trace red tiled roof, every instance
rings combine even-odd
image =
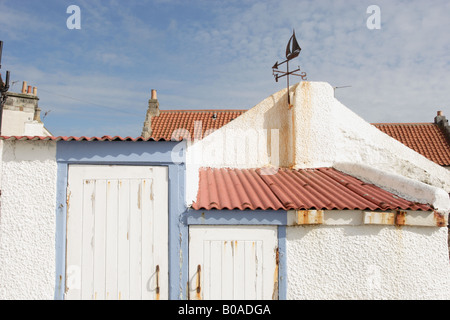
[[[374,125],[383,132],[424,156],[430,160],[440,165],[450,165],[450,145],[443,132],[437,124],[431,123],[375,123]]]
[[[169,140],[173,139],[178,140],[183,137],[187,139],[186,135],[187,132],[190,139],[199,139],[204,138],[206,130],[211,130],[218,129],[225,125],[248,110],[160,110],[160,115],[151,118],[152,138],[156,140]],[[198,121],[197,126],[195,123]],[[183,131],[186,133],[183,135]]]
[[[196,210],[226,209],[251,210],[351,210],[418,210],[429,211],[433,210],[429,205],[416,203],[406,200],[371,184],[367,184],[353,177],[331,168],[304,169],[300,170],[284,169],[279,169],[275,175],[261,175],[261,169],[222,169],[202,168],[199,172],[200,176],[199,189],[196,202],[191,207]]]
[[[0,136],[0,140],[17,140],[22,141],[29,140],[34,141],[38,140],[43,141],[62,141],[60,140],[67,141],[134,141],[132,142],[141,141],[156,141],[153,138],[145,139],[142,137],[133,138],[131,137],[109,136],[95,137],[89,137],[81,136],[83,137],[67,136]],[[164,139],[159,139],[162,140]]]

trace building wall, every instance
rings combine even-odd
[[[169,254],[170,258],[170,299],[185,299],[188,276],[188,225],[199,224],[222,225],[271,224],[279,227],[280,265],[280,298],[299,299],[418,299],[442,298],[450,299],[450,269],[447,242],[447,228],[427,227],[362,225],[362,213],[356,215],[354,211],[334,212],[323,221],[328,225],[314,226],[293,226],[291,219],[287,219],[285,212],[274,211],[266,212],[199,212],[186,214],[184,205],[184,163],[173,164],[171,155],[176,142],[63,142],[27,141],[3,141],[2,185],[0,224],[0,299],[63,299],[65,268],[65,225],[67,173],[68,166],[73,163],[98,164],[156,164],[169,166],[170,218]]]
[[[1,180],[0,247],[0,299],[53,299],[54,295],[55,267],[55,250],[56,172],[57,167],[55,158],[56,148],[56,143],[43,141],[27,142],[3,141]]]
[[[25,132],[25,123],[32,121],[34,116],[34,110],[31,112],[11,110],[4,109],[3,114],[1,133],[6,136],[21,135]]]
[[[169,170],[169,249],[170,299],[181,299],[185,297],[187,278],[187,227],[180,218],[186,209],[184,205],[184,160],[177,164],[173,164],[171,156],[175,142],[68,142],[0,140],[0,147],[3,147],[0,177],[2,194],[0,200],[0,299],[63,299],[65,284],[66,212],[67,208],[66,193],[68,168],[71,164],[126,165],[154,165],[167,166]]]
[[[187,153],[188,185],[192,186],[186,194],[188,205],[195,201],[198,183],[197,167],[226,167],[237,168],[278,167],[306,168],[321,167],[333,167],[352,175],[370,182],[371,175],[360,169],[364,166],[384,172],[405,177],[450,192],[450,172],[377,129],[334,98],[334,90],[328,83],[316,82],[302,82],[292,86],[290,91],[294,105],[290,109],[287,105],[287,89],[282,90],[270,96],[242,115],[200,141],[189,147]],[[402,184],[395,192],[408,197],[408,188],[404,189]],[[450,207],[450,203],[447,198],[445,205],[449,206],[440,211],[447,214]],[[347,166],[347,162],[359,166]],[[359,175],[354,175],[356,167]],[[410,197],[416,201],[424,200]],[[387,185],[378,185],[384,189]]]
[[[287,258],[287,299],[446,299],[450,299],[450,267],[447,249],[447,228],[418,227],[335,225],[337,226],[302,226],[288,227],[286,232]]]
[[[1,131],[1,135],[6,136],[51,136],[51,134],[44,126],[40,118],[40,114],[41,110],[38,106],[39,99],[36,94],[36,89],[32,94],[30,86],[28,94],[26,91],[26,82],[24,82],[24,86],[21,93],[8,92],[6,101],[3,110]]]

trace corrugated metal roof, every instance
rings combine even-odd
[[[350,210],[418,210],[429,211],[433,210],[429,205],[415,203],[401,198],[374,185],[365,183],[353,177],[331,168],[303,169],[299,170],[285,169],[279,169],[275,175],[262,175],[260,169],[251,169],[203,168],[199,170],[200,178],[197,200],[191,207],[196,210],[226,209],[251,210]]]
[[[95,137],[88,137],[84,136],[80,137],[70,136],[0,136],[0,140],[8,140],[13,141],[11,140],[27,141],[25,140],[34,141],[76,141],[134,141],[132,142],[141,141],[157,141],[153,138],[145,139],[142,137],[133,138],[131,137],[109,136]],[[164,139],[159,139],[162,140]]]
[[[450,145],[445,136],[445,135],[438,125],[433,123],[375,123],[373,125],[393,138],[438,164],[447,166],[450,165]]]

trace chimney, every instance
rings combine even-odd
[[[446,138],[450,145],[450,127],[448,121],[442,111],[438,111],[437,114],[437,115],[434,119],[434,123],[438,125],[444,133],[444,134]]]
[[[160,114],[159,103],[157,97],[157,91],[153,89],[151,91],[151,97],[148,102],[148,107],[146,117],[143,128],[141,136],[145,139],[147,139],[151,137],[152,133],[151,123],[152,117],[159,116]]]
[[[3,124],[8,123],[2,127],[2,134],[9,136],[20,136],[25,134],[25,132],[36,132],[34,131],[28,131],[27,127],[43,127],[40,114],[41,110],[38,105],[39,98],[37,96],[37,88],[32,86],[28,85],[27,81],[23,81],[21,91],[17,92],[8,92],[8,95],[4,105],[4,110],[9,111],[3,114]],[[23,125],[15,125],[18,119],[22,119],[26,128]],[[20,117],[16,118],[15,113],[20,111]],[[13,121],[10,119],[16,119]],[[37,121],[39,125],[36,124]]]
[[[39,121],[37,122],[42,123],[40,116],[41,110],[39,107],[36,107],[34,115],[34,119],[32,120]]]
[[[22,91],[21,92],[22,94],[26,94],[27,88],[27,82],[25,81],[23,81]]]

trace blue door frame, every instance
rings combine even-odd
[[[287,292],[287,275],[286,252],[286,237],[287,211],[281,210],[276,211],[270,210],[266,211],[262,210],[251,211],[231,210],[212,210],[208,211],[202,210],[189,210],[186,215],[186,224],[188,225],[268,225],[277,226],[278,232],[278,249],[279,253],[278,274],[278,300],[286,300]]]
[[[169,299],[183,299],[184,288],[187,282],[187,274],[182,269],[182,262],[187,260],[187,226],[183,226],[180,219],[186,210],[185,201],[185,163],[175,163],[172,159],[172,153],[176,145],[186,142],[158,141],[135,142],[127,141],[58,141],[56,156],[57,160],[56,233],[56,264],[55,299],[64,299],[65,282],[66,238],[66,217],[67,207],[66,202],[67,196],[66,192],[68,175],[69,164],[122,165],[161,166],[168,166],[169,202]],[[178,153],[177,161],[180,155]]]
[[[64,299],[66,261],[66,233],[67,189],[68,169],[70,164],[165,166],[168,167],[169,185],[169,300],[182,300],[187,299],[188,268],[188,253],[189,225],[278,225],[279,269],[279,300],[286,300],[287,285],[286,256],[286,233],[287,211],[256,211],[222,210],[203,211],[187,210],[185,202],[185,176],[186,166],[184,162],[175,162],[171,159],[176,146],[183,142],[161,141],[134,142],[128,141],[58,141],[56,154],[57,162],[56,225],[56,264],[55,299]],[[175,150],[185,150],[185,146]],[[179,160],[181,155],[177,154],[177,161]]]

